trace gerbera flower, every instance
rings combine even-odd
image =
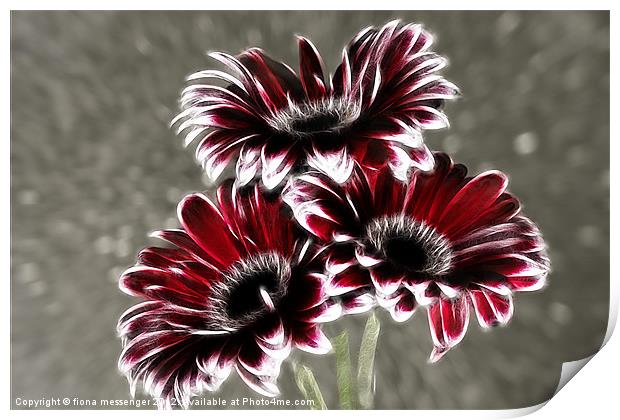
[[[338,185],[319,172],[305,174],[291,179],[283,191],[284,200],[291,206],[298,221],[308,230],[326,242],[333,242],[326,256],[326,271],[329,275],[328,294],[342,296],[344,308],[350,307],[348,301],[373,292],[378,304],[388,309],[396,321],[406,321],[420,305],[426,306],[434,348],[430,360],[436,361],[448,350],[462,340],[467,328],[471,303],[482,328],[506,324],[513,315],[513,292],[540,289],[550,268],[543,240],[537,227],[521,214],[519,201],[506,191],[507,177],[499,171],[485,172],[475,177],[467,177],[465,166],[453,163],[446,154],[435,153],[435,168],[429,172],[414,171],[407,184],[396,180],[386,171],[355,170],[348,182]]]
[[[432,36],[416,24],[402,25],[396,20],[378,29],[370,27],[360,32],[342,52],[342,61],[331,79],[324,74],[324,64],[317,50],[308,39],[298,37],[300,63],[298,75],[285,64],[275,61],[258,48],[252,48],[235,57],[224,53],[210,53],[211,57],[227,66],[231,73],[212,70],[201,71],[189,76],[188,80],[220,79],[229,84],[225,87],[208,84],[192,84],[183,91],[181,101],[184,109],[171,124],[181,121],[178,132],[185,132],[185,145],[199,139],[196,155],[209,178],[215,181],[230,162],[236,159],[236,176],[238,184],[243,186],[262,174],[262,182],[269,190],[277,187],[290,172],[307,165],[322,171],[339,183],[349,177],[356,161],[371,167],[379,167],[387,164],[399,178],[404,179],[411,166],[427,170],[433,167],[432,155],[422,141],[421,130],[443,128],[449,124],[441,109],[444,101],[455,97],[458,89],[436,73],[446,65],[446,60],[429,50],[432,42]]]
[[[178,206],[178,215],[183,229],[154,232],[154,236],[174,244],[172,248],[149,247],[140,252],[136,266],[122,274],[119,286],[125,293],[147,299],[122,314],[117,328],[124,344],[118,367],[127,376],[133,394],[138,381],[165,408],[177,404],[187,408],[191,397],[205,390],[216,390],[234,368],[249,387],[262,394],[272,396],[278,393],[276,382],[281,363],[293,346],[319,355],[330,350],[330,343],[320,330],[318,323],[336,319],[340,314],[340,307],[329,300],[324,291],[324,276],[320,273],[322,266],[319,253],[287,213],[279,197],[267,197],[258,186],[243,194],[239,193],[229,184],[223,184],[217,192],[218,208],[203,194],[188,195]]]

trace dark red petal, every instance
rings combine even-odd
[[[442,325],[445,343],[452,347],[461,341],[465,334],[469,317],[468,303],[466,297],[463,296],[453,300],[449,300],[440,299],[439,304],[441,309]]]
[[[127,342],[119,359],[119,368],[129,379],[132,396],[138,382],[143,383],[145,389],[152,397],[157,398],[158,408],[170,408],[173,404],[188,408],[190,398],[211,382],[209,378],[199,369],[195,359],[199,356],[209,354],[213,345],[213,340],[200,336],[169,330],[158,331],[142,334]]]
[[[379,119],[376,121],[372,121],[366,126],[360,130],[359,135],[365,138],[376,140],[390,141],[410,147],[419,147],[423,141],[421,134],[417,129],[401,119],[394,117]]]
[[[498,171],[489,171],[475,177],[462,188],[452,199],[442,214],[437,224],[438,230],[452,239],[453,234],[467,225],[472,225],[480,216],[486,210],[491,206],[504,191],[508,182],[507,177],[502,173]]]
[[[312,167],[327,175],[337,183],[341,184],[348,180],[354,168],[354,161],[353,157],[349,152],[347,145],[327,148],[319,147],[313,143],[312,149],[308,151],[307,163]]]
[[[355,67],[357,72],[363,66],[364,58],[368,53],[370,46],[376,37],[378,32],[377,28],[371,27],[366,27],[359,32],[350,42],[347,47],[351,61],[351,65]]]
[[[296,320],[305,323],[322,323],[334,321],[342,316],[342,308],[336,301],[328,300],[314,307],[304,311],[299,312],[295,317]]]
[[[293,341],[295,346],[301,350],[315,354],[325,354],[331,351],[332,347],[330,341],[322,331],[319,326],[313,325],[302,324],[293,330]]]
[[[395,78],[394,85],[395,92],[404,95],[410,93],[417,82],[424,77],[440,70],[445,67],[447,63],[446,59],[432,52],[419,53],[414,56],[407,62],[403,66]],[[457,92],[456,91],[451,93],[453,94],[440,99],[452,99]],[[418,100],[430,99],[431,98],[423,97]]]
[[[242,346],[238,356],[238,360],[247,370],[256,375],[260,375],[269,376],[278,373],[274,371],[278,366],[277,362],[271,358],[253,341],[248,341]]]
[[[383,142],[361,137],[350,145],[352,154],[355,158],[356,162],[362,167],[372,170],[380,169],[386,166],[389,159],[388,155],[388,151],[385,144]]]
[[[262,190],[258,184],[253,187],[239,192],[235,196],[235,218],[244,237],[242,240],[252,244],[255,248],[261,252],[274,251],[286,256],[291,254],[295,245],[294,222],[284,211],[283,203],[278,195],[268,194]]]
[[[268,357],[279,360],[283,360],[290,354],[291,348],[291,336],[289,332],[289,326],[284,324],[280,316],[275,313],[271,313],[262,319],[253,327],[254,331],[255,339],[257,345]]]
[[[417,278],[417,276],[408,276],[406,280],[403,283],[404,287],[412,293],[413,293],[418,304],[423,306],[427,306],[435,304],[441,295],[441,290],[436,286],[435,281],[423,278]]]
[[[435,202],[437,193],[443,184],[444,179],[447,177],[452,167],[452,162],[449,156],[443,153],[435,153],[434,158],[435,164],[431,172],[415,172],[407,194],[404,206],[404,214],[409,215],[417,220],[426,221],[431,208]]]
[[[260,376],[254,374],[238,363],[236,363],[235,368],[240,378],[252,389],[260,394],[270,398],[278,396],[280,392],[276,384],[275,378]]]
[[[137,265],[142,265],[159,268],[167,268],[176,266],[180,263],[185,262],[195,261],[191,254],[182,249],[155,247],[148,247],[140,251],[137,258]]]
[[[243,145],[255,136],[245,136],[241,135],[236,131],[231,132],[227,131],[216,130],[211,132],[201,141],[196,150],[196,159],[201,162],[206,174],[212,182],[216,181],[224,170],[235,157]]]
[[[253,246],[248,246],[249,244],[244,241],[244,226],[240,222],[237,212],[236,203],[236,196],[238,192],[236,185],[232,180],[225,180],[218,188],[216,192],[218,208],[221,213],[225,223],[236,238],[240,239],[240,242],[244,245],[247,252],[251,253],[257,249]]]
[[[395,177],[402,181],[407,181],[409,178],[409,170],[412,168],[417,168],[422,171],[428,171],[432,169],[435,163],[433,155],[426,145],[423,144],[416,148],[405,149],[395,144],[391,144],[387,146],[388,154],[388,163],[391,170]]]
[[[399,299],[397,300],[396,304],[389,308],[389,312],[393,319],[397,322],[404,322],[411,318],[415,312],[418,307],[418,305],[414,296],[412,293],[405,289],[402,292]]]
[[[173,124],[185,118],[190,117],[189,121],[184,122],[186,128],[194,124],[191,117],[197,113],[206,110],[220,109],[222,105],[245,112],[244,113],[258,115],[253,111],[252,101],[245,91],[238,90],[233,93],[233,89],[212,85],[196,84],[186,87],[182,93],[181,102],[185,110],[174,119],[172,123]],[[178,127],[181,132],[183,127]]]
[[[366,312],[373,308],[376,304],[376,300],[372,293],[350,293],[341,297],[341,305],[343,309],[343,314],[357,314]]]
[[[326,252],[325,269],[327,274],[336,275],[356,264],[355,247],[350,243],[335,243],[329,247]]]
[[[282,108],[287,106],[287,95],[300,102],[305,95],[301,83],[293,71],[287,66],[270,58],[261,50],[257,48],[251,48],[240,55],[239,60],[261,84],[265,89],[276,108]]]
[[[545,247],[544,241],[538,237],[531,237],[524,235],[501,238],[497,235],[484,242],[477,242],[472,243],[465,248],[457,251],[452,254],[452,265],[456,267],[475,264],[482,259],[493,255],[510,254],[524,254],[543,251]]]
[[[188,127],[199,128],[215,128],[229,130],[250,130],[259,126],[264,126],[264,121],[255,117],[255,116],[243,108],[233,104],[223,103],[201,106],[197,106],[193,108],[189,119],[183,122],[177,129],[181,131]],[[187,138],[185,143],[188,143]]]
[[[327,293],[331,296],[337,296],[362,288],[370,286],[372,284],[368,272],[359,268],[354,266],[340,273],[329,278],[329,282],[327,288]]]
[[[268,190],[275,188],[282,182],[289,173],[299,158],[299,150],[294,144],[284,145],[275,141],[268,141],[263,147],[261,151],[262,177],[263,183]]]
[[[349,233],[358,226],[355,221],[359,220],[356,209],[351,207],[353,200],[349,203],[346,199],[347,193],[339,186],[329,181],[328,177],[315,173],[308,173],[289,180],[282,193],[282,198],[291,208],[297,221],[308,231],[324,240],[330,241],[338,233]]]
[[[372,188],[374,192],[374,207],[381,210],[381,214],[392,215],[399,213],[402,209],[404,199],[406,194],[407,184],[394,179],[392,173],[386,169],[384,169],[379,171],[373,186]]]
[[[408,107],[403,110],[409,113],[410,122],[415,122],[417,126],[425,130],[434,129],[439,129],[449,127],[449,123],[447,118],[443,112],[429,106],[421,105]]]
[[[123,339],[132,338],[142,332],[142,324],[141,319],[147,318],[152,314],[159,310],[166,305],[164,302],[156,301],[145,301],[131,307],[120,316],[117,325],[117,331]]]
[[[358,245],[355,249],[355,256],[357,261],[362,267],[369,268],[375,266],[384,262],[385,257],[382,253],[371,246]]]
[[[467,266],[462,269],[478,272],[487,272],[496,273],[506,277],[536,277],[544,275],[548,272],[548,267],[531,259],[524,255],[516,254],[500,254],[481,257],[474,262],[462,264]]]
[[[228,377],[237,359],[238,354],[240,350],[240,345],[239,340],[232,336],[226,336],[215,343],[209,351],[197,356],[196,361],[199,369],[212,379],[216,386]]]
[[[369,268],[369,271],[372,282],[377,290],[384,295],[391,295],[399,288],[404,278],[404,274],[398,270],[386,263],[383,263]]]
[[[119,361],[119,369],[125,373],[132,369],[135,365],[156,354],[187,339],[189,334],[170,331],[158,331],[142,334],[130,341],[121,354]]]
[[[519,239],[536,241],[542,238],[533,224],[529,223],[521,223],[516,217],[506,222],[493,223],[469,233],[463,235],[451,243],[455,253],[457,254],[469,248],[479,245],[485,244],[489,242],[500,242],[504,240]]]
[[[352,70],[350,65],[350,61],[348,52],[345,48],[342,53],[342,62],[336,70],[332,79],[332,84],[333,94],[336,96],[342,96],[347,97],[351,94],[352,86]]]
[[[208,54],[213,58],[219,61],[233,70],[239,75],[239,79],[243,84],[245,90],[256,107],[256,111],[260,114],[265,115],[270,115],[273,110],[269,97],[264,90],[261,83],[255,78],[244,64],[236,58],[228,54],[217,52]]]
[[[323,64],[322,59],[315,46],[308,40],[302,37],[298,37],[298,41],[300,62],[300,78],[308,97],[311,101],[323,98],[327,92],[323,71]]]
[[[386,40],[386,46],[383,51],[383,55],[381,62],[385,69],[385,76],[387,80],[397,77],[402,77],[399,72],[413,59],[412,55],[420,52],[420,46],[418,42],[423,32],[421,26],[417,25],[407,25],[391,32],[390,39]]]
[[[179,205],[178,210],[179,218],[185,230],[196,243],[222,267],[228,267],[239,258],[238,242],[225,222],[221,213],[211,201],[205,196],[201,194],[193,194],[184,198]]]
[[[484,288],[468,290],[479,322],[482,327],[487,328],[498,325],[504,325],[511,319],[513,312],[513,303],[511,294],[501,295]]]
[[[431,226],[435,226],[438,222],[441,215],[448,204],[458,192],[464,183],[467,172],[467,168],[461,164],[457,164],[452,166],[451,166],[448,173],[443,180],[431,205],[427,217],[427,221]]]
[[[525,277],[510,277],[506,279],[507,283],[513,291],[519,291],[517,292],[528,291],[534,291],[539,290],[546,285],[545,284],[546,276],[541,274],[541,276]]]
[[[185,231],[177,229],[170,229],[168,230],[156,231],[151,234],[151,236],[164,240],[176,246],[189,253],[192,257],[208,266],[214,267],[218,265],[216,261],[201,248]]]
[[[325,290],[325,279],[323,275],[312,273],[305,273],[292,280],[289,286],[289,290],[283,306],[291,311],[301,311],[316,307],[324,302],[327,297]]]
[[[239,156],[236,167],[236,180],[240,186],[244,186],[251,182],[257,175],[261,167],[261,149],[260,145],[254,145],[244,144],[240,150]]]
[[[164,330],[182,332],[199,336],[210,337],[221,336],[227,332],[208,327],[208,316],[203,309],[198,311],[174,305],[169,302],[149,301],[148,302],[134,306],[127,311],[120,317],[118,325],[118,332],[125,344],[129,341],[140,335],[150,333],[159,332]]]
[[[124,292],[130,295],[146,297],[147,299],[159,301],[168,302],[178,306],[195,309],[204,309],[207,305],[207,298],[210,289],[206,283],[201,279],[193,278],[182,272],[175,272],[149,267],[141,267],[139,266],[130,268],[123,273],[119,280],[119,288]]]
[[[490,207],[485,210],[469,223],[465,223],[460,227],[454,230],[452,237],[456,239],[468,233],[487,226],[496,225],[507,221],[520,212],[520,203],[515,197],[508,193],[503,193]]]
[[[450,300],[440,299],[434,304],[428,308],[429,324],[430,329],[435,348],[434,357],[432,361],[435,361],[445,353],[445,351],[458,344],[463,338],[466,332],[469,319],[469,311],[468,302],[466,296],[462,296],[456,299]]]
[[[278,377],[282,360],[277,359],[270,357],[254,342],[246,342],[241,349],[238,356],[238,362],[236,366],[237,372],[247,385],[255,391],[267,396],[272,397],[278,395],[279,391],[275,382]]]

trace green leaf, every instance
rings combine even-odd
[[[369,409],[373,407],[374,392],[373,388],[374,378],[374,366],[375,354],[380,328],[380,322],[374,313],[367,320],[360,347],[358,363],[358,374],[357,379],[358,393],[360,404],[363,409]]]
[[[298,387],[305,399],[313,401],[312,409],[317,410],[326,410],[327,408],[317,382],[310,368],[304,365],[293,364],[295,379]]]
[[[336,360],[336,365],[337,383],[340,401],[340,407],[343,409],[355,409],[354,393],[355,394],[350,356],[349,351],[348,334],[346,331],[331,340],[335,352]]]

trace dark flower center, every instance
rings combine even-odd
[[[393,238],[387,239],[383,245],[386,257],[395,265],[403,268],[409,271],[413,271],[417,272],[423,270],[426,266],[428,262],[428,258],[427,251],[422,243],[415,239],[402,237]]]
[[[336,126],[340,122],[340,117],[334,112],[328,112],[323,114],[319,113],[312,115],[304,116],[291,122],[291,128],[296,131],[302,133],[312,133],[328,131]]]
[[[451,265],[451,253],[449,242],[432,228],[423,223],[405,216],[393,216],[374,219],[367,227],[367,237],[370,245],[383,255],[386,260],[396,268],[405,272],[422,274],[430,276],[444,275],[449,272]]]
[[[210,318],[214,328],[236,330],[251,324],[259,319],[268,312],[276,310],[278,304],[286,294],[291,274],[289,262],[277,254],[267,253],[256,255],[235,264],[224,274],[220,282],[214,285],[210,299]]]
[[[340,99],[329,98],[322,101],[297,104],[290,104],[288,108],[282,110],[270,120],[270,124],[276,132],[289,136],[301,138],[310,136],[330,134],[335,134],[340,132],[350,126],[360,116],[360,106],[355,102],[351,102]]]
[[[263,271],[252,274],[242,279],[235,287],[231,289],[226,307],[227,315],[232,319],[240,319],[252,314],[263,309],[265,305],[264,299],[261,294],[261,290],[265,293],[269,294],[269,296],[277,294],[279,285],[279,280],[276,273],[269,271]]]

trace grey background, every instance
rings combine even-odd
[[[609,14],[600,12],[241,12],[13,12],[11,16],[11,249],[11,401],[15,408],[15,398],[78,397],[85,399],[129,398],[127,383],[115,366],[121,347],[114,330],[118,316],[136,300],[121,294],[116,284],[119,273],[133,263],[137,251],[152,242],[145,235],[155,229],[176,227],[175,205],[185,193],[206,188],[191,153],[166,126],[177,110],[178,96],[187,74],[215,65],[203,55],[206,50],[237,52],[248,46],[260,45],[276,57],[297,67],[294,32],[312,38],[333,72],[345,43],[361,28],[395,18],[423,23],[437,36],[434,48],[451,60],[445,75],[462,89],[463,99],[447,107],[452,129],[427,134],[430,147],[450,152],[474,172],[494,167],[509,173],[511,190],[522,199],[526,213],[539,224],[549,244],[554,269],[546,290],[517,296],[515,317],[508,327],[484,333],[473,318],[465,341],[435,366],[425,363],[432,345],[423,311],[405,325],[394,325],[382,312],[383,327],[377,360],[376,408],[518,408],[549,399],[558,383],[561,362],[587,357],[600,347],[607,324],[609,285]],[[332,357],[297,356],[314,369],[329,407],[337,407]],[[331,336],[349,328],[356,349],[364,316],[339,321],[325,328]],[[256,397],[233,375],[217,395],[224,397]],[[284,398],[300,398],[286,363],[280,378]]]

